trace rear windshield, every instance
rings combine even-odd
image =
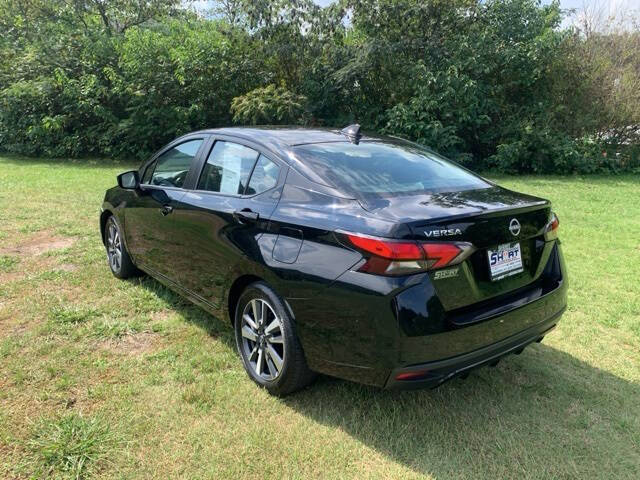
[[[333,187],[365,195],[382,196],[421,193],[433,193],[486,188],[491,186],[481,179],[432,152],[407,143],[398,143],[365,141],[358,144],[344,142],[298,145],[294,150],[297,157],[320,177],[327,180]]]

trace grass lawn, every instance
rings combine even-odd
[[[0,478],[268,478],[640,478],[640,177],[506,177],[497,179],[505,186],[552,199],[561,222],[560,231],[570,275],[569,308],[557,330],[519,356],[511,356],[495,368],[476,371],[466,380],[455,380],[435,390],[387,392],[325,377],[304,392],[282,399],[272,398],[249,381],[234,350],[232,333],[226,320],[211,317],[152,280],[118,281],[109,272],[98,231],[98,213],[104,190],[115,183],[115,174],[128,166],[96,162],[67,162],[0,157]]]

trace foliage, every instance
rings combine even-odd
[[[405,103],[401,103],[388,110],[386,131],[406,136],[431,147],[436,150],[454,157],[462,155],[469,133],[480,130],[492,122],[487,114],[486,97],[482,96],[478,83],[452,66],[446,72],[436,72],[426,71],[419,75],[415,94]]]
[[[300,121],[304,108],[303,104],[307,99],[303,96],[294,94],[283,87],[277,87],[273,84],[263,88],[257,88],[244,95],[236,97],[232,100],[231,109],[233,116],[233,121],[237,123],[254,125],[263,124],[294,124]]]
[[[214,2],[210,16],[197,14],[178,0],[133,1],[111,0],[0,0],[0,137],[0,150],[31,155],[143,158],[171,139],[190,130],[231,124],[286,123],[340,126],[356,121],[368,129],[413,138],[475,169],[515,172],[590,172],[634,169],[640,137],[640,35],[637,30],[581,30],[560,28],[563,16],[557,1],[545,6],[538,0],[341,0],[323,8],[310,0],[227,0]]]

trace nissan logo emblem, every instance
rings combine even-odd
[[[520,232],[521,228],[521,226],[519,222],[516,218],[513,218],[510,222],[509,226],[509,230],[514,236],[518,236]]]

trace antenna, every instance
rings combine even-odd
[[[352,124],[340,130],[340,133],[346,136],[349,140],[351,142],[357,145],[362,135],[360,132],[360,124]]]

